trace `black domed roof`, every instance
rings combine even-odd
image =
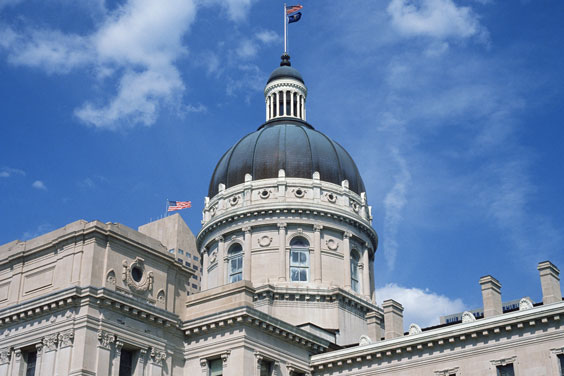
[[[245,136],[225,153],[218,163],[211,178],[208,194],[210,198],[218,194],[218,187],[221,182],[228,188],[244,182],[245,174],[249,174],[256,180],[278,177],[278,171],[283,168],[287,177],[293,177],[311,179],[314,172],[318,171],[322,180],[340,185],[343,180],[348,180],[350,189],[358,194],[365,191],[364,183],[353,160],[344,148],[305,122],[294,118],[282,118],[267,122],[256,131]]]
[[[291,67],[290,59],[289,55],[285,53],[281,56],[281,60],[280,67],[276,68],[271,74],[267,82],[267,84],[276,79],[283,78],[293,78],[305,84],[305,83],[299,71]]]

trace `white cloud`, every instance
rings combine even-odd
[[[15,175],[25,176],[26,175],[25,171],[18,169],[7,167],[2,167],[0,170],[0,178],[7,178],[11,177]]]
[[[439,320],[440,316],[461,312],[468,309],[461,299],[451,299],[443,295],[440,295],[427,289],[423,290],[418,288],[408,288],[400,286],[394,283],[390,283],[383,287],[377,288],[375,292],[377,301],[380,305],[384,300],[393,299],[399,302],[404,308],[404,329],[407,329],[411,323],[415,323],[422,327],[422,328],[439,324]]]
[[[237,55],[241,58],[244,59],[249,59],[255,57],[258,51],[258,47],[257,47],[255,42],[248,39],[245,39],[240,42],[238,47],[236,50]]]
[[[200,0],[204,5],[208,5],[217,4],[223,7],[223,8],[227,13],[230,19],[234,21],[243,21],[248,14],[248,10],[256,0]]]
[[[475,14],[470,7],[459,7],[451,0],[392,0],[388,6],[387,10],[392,20],[392,25],[401,33],[407,36],[427,36],[441,39],[452,38],[466,38],[477,35],[482,34],[484,30]]]
[[[39,180],[37,180],[32,183],[32,187],[39,190],[47,190],[47,188],[43,181]]]
[[[265,44],[269,44],[276,41],[280,39],[279,35],[275,32],[271,30],[266,30],[259,32],[256,34],[256,38]]]

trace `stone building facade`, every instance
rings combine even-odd
[[[212,176],[203,214],[202,227],[196,237],[177,214],[139,227],[137,231],[116,223],[78,221],[26,242],[16,241],[0,246],[0,376],[47,375],[185,376],[422,375],[540,375],[562,375],[564,362],[564,309],[557,266],[547,261],[538,264],[544,301],[535,303],[526,297],[503,309],[500,282],[490,275],[479,279],[484,305],[481,310],[453,315],[436,327],[422,328],[412,323],[404,333],[403,308],[396,300],[374,301],[374,258],[378,243],[362,178],[351,156],[338,144],[306,122],[307,89],[301,74],[290,65],[289,56],[283,55],[281,66],[273,71],[265,88],[266,121],[258,130],[242,138],[221,157]]]

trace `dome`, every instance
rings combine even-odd
[[[286,52],[281,57],[281,61],[280,66],[273,71],[268,79],[267,84],[276,79],[287,78],[292,78],[297,80],[304,84],[305,84],[303,79],[299,71],[292,67],[291,68],[290,57]]]
[[[304,121],[294,118],[279,118],[265,123],[256,131],[245,136],[225,153],[218,163],[211,178],[208,197],[213,198],[218,192],[218,185],[223,184],[228,188],[243,183],[246,174],[250,174],[254,180],[277,178],[279,169],[284,169],[287,177],[291,177],[311,179],[314,172],[319,171],[320,180],[340,185],[343,180],[348,180],[350,189],[358,194],[365,192],[365,187],[356,165],[351,157],[343,147],[320,132]]]

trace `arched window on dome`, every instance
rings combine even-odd
[[[297,117],[298,115],[298,95],[295,91],[293,94],[293,111],[292,115]]]
[[[228,253],[229,267],[229,283],[236,282],[242,280],[243,260],[243,251],[242,247],[238,242],[230,246]]]
[[[351,252],[351,259],[350,263],[351,273],[350,271],[351,279],[351,286],[352,290],[356,292],[360,292],[359,273],[359,267],[360,255],[358,251],[354,249]]]
[[[285,116],[291,116],[291,106],[292,94],[290,91],[286,91],[286,101]]]
[[[284,98],[283,91],[279,91],[278,94],[278,115],[280,116],[284,116],[284,101],[283,103]]]
[[[309,279],[309,244],[307,240],[301,237],[297,237],[291,240],[290,247],[290,280],[300,282],[307,282]]]
[[[272,110],[272,117],[276,117],[277,115],[277,94],[275,93],[273,93],[272,96],[271,106]]]

